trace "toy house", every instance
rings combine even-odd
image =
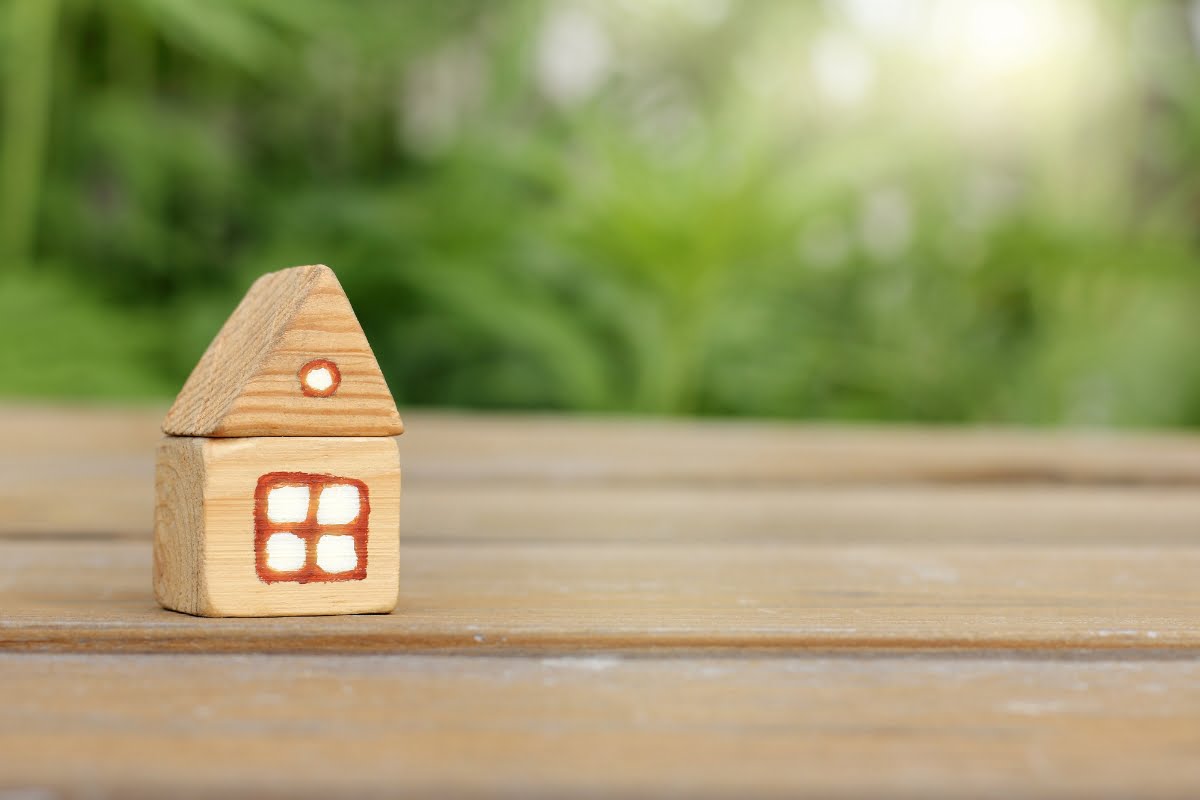
[[[400,468],[396,436],[403,431],[402,421],[367,340],[335,275],[327,266],[298,267],[262,276],[251,288],[198,363],[166,417],[157,456],[153,586],[158,603],[169,609],[202,616],[268,616],[390,612],[398,597]]]

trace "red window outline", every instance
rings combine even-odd
[[[366,578],[368,522],[370,509],[367,485],[359,480],[330,475],[293,472],[275,472],[260,476],[255,493],[255,537],[254,544],[256,571],[259,578],[266,583],[285,582],[309,583],[360,580]],[[356,519],[344,525],[324,524],[317,523],[317,511],[321,490],[330,485],[354,485],[359,493],[360,511]],[[267,515],[267,498],[270,490],[286,486],[306,486],[310,492],[306,519],[301,523],[271,522]],[[353,536],[357,563],[355,570],[337,573],[327,573],[318,566],[316,558],[318,539],[325,534]],[[306,557],[304,565],[296,571],[277,571],[267,565],[266,541],[275,533],[290,533],[302,539],[306,547]]]
[[[297,373],[303,394],[310,397],[329,397],[336,393],[340,386],[342,377],[340,370],[334,361],[322,358],[318,358],[305,363]],[[330,386],[324,389],[316,389],[308,384],[308,376],[310,372],[322,368],[328,370],[332,381]]]

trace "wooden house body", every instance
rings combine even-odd
[[[390,612],[398,597],[400,469],[396,436],[404,431],[401,419],[367,340],[335,275],[320,264],[263,275],[252,287],[202,357],[166,417],[157,458],[153,588],[161,606],[202,616],[271,616]]]

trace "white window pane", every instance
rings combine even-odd
[[[290,533],[277,533],[270,536],[266,543],[267,564],[272,570],[287,572],[298,570],[304,565],[306,558],[306,548],[304,540]]]
[[[322,491],[318,502],[317,523],[322,524],[337,525],[348,524],[358,517],[360,510],[359,494],[357,486],[344,484],[326,486]]]
[[[305,383],[312,389],[318,392],[323,392],[329,389],[333,384],[333,376],[329,369],[325,367],[320,367],[308,371],[304,377]]]
[[[308,513],[309,497],[309,490],[307,486],[280,486],[270,490],[267,499],[267,514],[269,521],[277,523],[292,523],[305,521]]]
[[[330,573],[339,573],[346,572],[356,569],[358,562],[354,544],[354,537],[347,535],[324,535],[319,538],[317,545],[317,564],[324,571]]]

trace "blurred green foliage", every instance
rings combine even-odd
[[[380,0],[3,0],[0,153],[0,334],[6,344],[0,395],[116,398],[170,396],[255,276],[293,264],[326,263],[338,270],[400,404],[817,418],[1153,425],[1200,425],[1200,287],[1195,216],[1200,205],[1200,13],[1194,3],[1025,0],[848,0],[817,3],[702,0],[395,2]]]

